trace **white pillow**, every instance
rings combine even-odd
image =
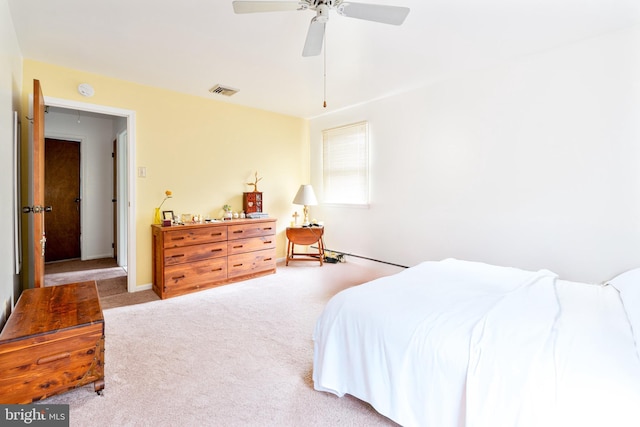
[[[640,289],[640,268],[636,268],[623,273],[615,277],[607,282],[609,284],[614,286],[620,291],[628,289],[634,288]]]
[[[607,282],[618,290],[628,317],[631,323],[637,348],[640,353],[640,268],[636,268],[628,271],[617,276]]]

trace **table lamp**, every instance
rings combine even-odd
[[[308,210],[308,206],[317,205],[317,200],[311,184],[306,185],[301,185],[293,201],[294,204],[300,205],[304,205],[303,212],[303,225],[309,225]]]

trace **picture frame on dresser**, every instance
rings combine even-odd
[[[174,216],[174,212],[172,211],[162,211],[162,216],[164,220],[173,220]]]

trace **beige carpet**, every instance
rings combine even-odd
[[[46,400],[41,403],[70,403],[70,425],[75,426],[117,425],[124,426],[380,426],[396,425],[362,402],[349,396],[341,398],[314,390],[312,382],[313,330],[317,318],[329,298],[342,289],[382,276],[399,272],[401,268],[350,258],[346,263],[322,266],[298,262],[286,267],[280,264],[276,274],[171,299],[105,310],[106,334],[105,372],[106,385],[103,396],[98,396],[87,386]]]

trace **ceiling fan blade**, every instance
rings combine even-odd
[[[271,12],[303,10],[308,8],[308,4],[304,1],[246,1],[238,0],[233,2],[233,9],[236,14],[250,13]]]
[[[344,2],[338,6],[337,12],[342,15],[348,17],[389,24],[396,25],[401,25],[404,21],[410,10],[409,8],[405,7],[360,3]]]
[[[311,56],[316,56],[320,54],[322,50],[323,40],[324,40],[325,26],[326,21],[320,20],[314,17],[311,21],[304,47],[303,51],[302,56],[306,57]]]

